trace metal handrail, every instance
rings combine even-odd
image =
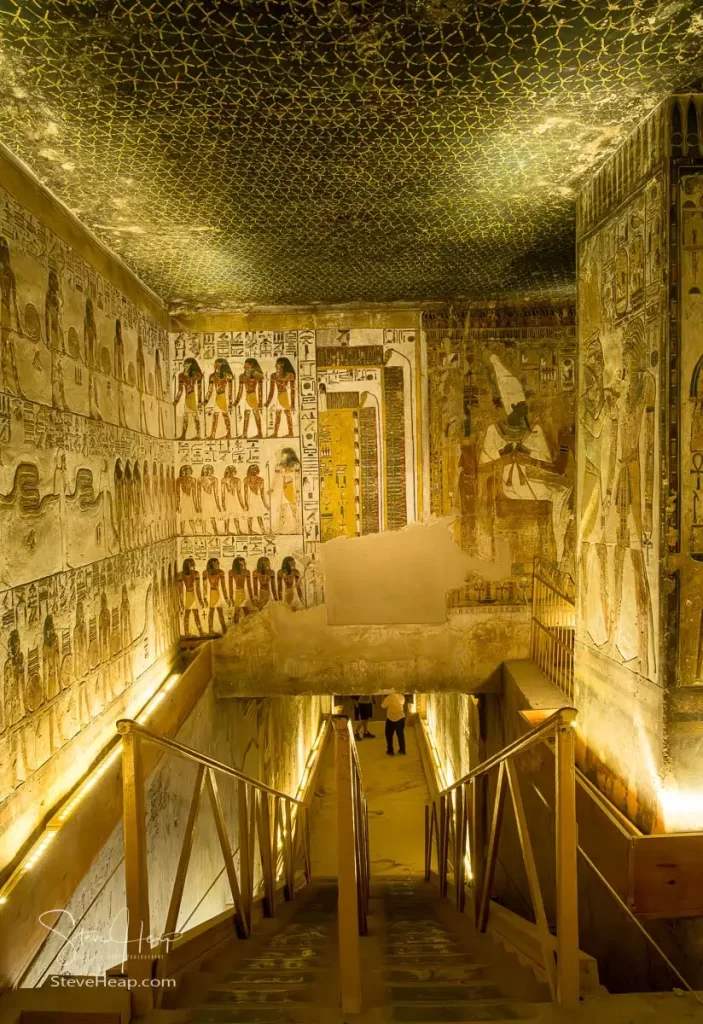
[[[570,725],[576,719],[578,712],[574,707],[564,707],[559,709],[542,723],[523,736],[503,748],[496,754],[490,757],[449,786],[439,792],[440,797],[445,796],[491,770],[495,766],[522,752],[536,743],[542,741],[545,735],[552,733],[559,722],[565,725]]]
[[[249,776],[190,747],[159,735],[130,719],[122,719],[117,721],[117,731],[122,735],[137,733],[148,741],[160,746],[181,757],[235,778],[248,784],[260,791],[300,806],[304,803],[297,798],[277,790]]]

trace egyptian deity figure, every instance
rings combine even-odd
[[[279,599],[288,607],[294,611],[304,606],[304,600],[301,582],[301,575],[292,556],[287,556],[283,561],[277,576]]]
[[[194,358],[190,357],[184,360],[183,367],[178,379],[178,389],[173,401],[176,408],[182,395],[185,395],[183,420],[180,440],[186,439],[189,421],[192,419],[195,429],[195,437],[200,438],[200,422],[198,408],[202,403],[202,389],[203,375],[198,363]]]
[[[264,487],[264,482],[260,474],[258,465],[253,464],[248,467],[244,482],[244,502],[247,515],[249,533],[253,533],[252,520],[256,517],[262,536],[265,532],[264,516],[270,511],[270,503]]]
[[[256,437],[263,438],[262,428],[261,409],[263,402],[263,388],[264,374],[257,360],[252,357],[245,360],[243,373],[239,376],[239,386],[234,405],[238,407],[243,395],[245,395],[246,407],[244,414],[242,435],[247,438],[250,418],[253,415],[257,431]]]
[[[238,477],[235,465],[228,465],[225,469],[221,485],[221,508],[223,516],[223,526],[225,534],[233,533],[238,536],[242,533],[241,520],[246,517],[247,513],[242,490],[242,482]],[[230,523],[235,529],[230,530]]]
[[[625,555],[629,551],[635,579],[635,600],[640,638],[640,667],[642,675],[648,676],[655,668],[653,612],[646,566],[646,552],[650,546],[653,529],[654,447],[656,381],[648,365],[643,322],[638,319],[630,323],[623,340],[622,361],[622,386],[617,409],[617,435],[615,439],[615,451],[618,455],[615,476],[610,479],[605,497],[606,513],[613,499],[618,515],[618,530],[615,551],[615,575],[614,598],[610,616],[610,641],[616,645],[621,612]]]
[[[203,403],[207,407],[214,390],[215,398],[215,407],[209,439],[215,439],[217,431],[218,421],[221,413],[225,427],[224,438],[231,438],[231,425],[230,414],[233,407],[233,388],[234,376],[227,359],[220,358],[215,361],[213,373],[209,376],[208,389]]]
[[[293,416],[296,406],[296,375],[293,365],[287,357],[281,357],[276,360],[276,371],[271,375],[269,391],[266,403],[267,408],[271,404],[276,393],[278,406],[276,410],[273,436],[277,438],[282,413],[284,413],[288,427],[288,436],[293,437]]]
[[[276,578],[268,557],[263,556],[258,559],[256,569],[253,575],[253,595],[255,606],[260,610],[264,608],[270,601],[272,597],[275,601],[277,598],[276,585]]]
[[[123,338],[121,321],[116,319],[115,328],[113,370],[117,385],[118,424],[122,426],[126,426],[126,417],[124,400],[125,364],[124,343]]]
[[[186,533],[189,524],[191,534],[195,532],[195,520],[200,511],[198,487],[197,482],[193,475],[192,465],[181,465],[177,481],[177,511],[181,519],[181,531]]]
[[[186,558],[183,563],[182,570],[178,577],[178,581],[181,591],[181,606],[184,612],[184,635],[189,636],[189,620],[192,611],[199,634],[203,635],[198,605],[204,608],[200,581],[201,577],[196,568],[194,559]]]
[[[204,589],[207,594],[208,612],[208,633],[213,634],[214,616],[216,610],[223,634],[226,630],[226,626],[223,607],[223,597],[227,598],[226,582],[225,575],[217,558],[213,557],[209,559],[202,575]]]
[[[202,518],[203,532],[207,529],[207,521],[209,520],[214,533],[218,534],[217,522],[221,509],[219,495],[218,481],[214,473],[214,466],[210,463],[203,465],[198,482],[198,503]]]
[[[22,331],[16,292],[16,279],[11,264],[9,245],[5,237],[0,237],[0,389],[7,393],[20,396],[22,395],[16,358],[14,335],[21,335]]]
[[[245,557],[239,556],[233,560],[232,567],[229,572],[229,600],[234,609],[233,622],[238,624],[241,614],[250,615],[254,601],[252,589],[251,572],[247,569]]]

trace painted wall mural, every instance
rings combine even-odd
[[[176,487],[173,465],[173,406],[169,399],[170,374],[167,332],[100,276],[91,265],[4,192],[0,190],[0,662],[0,804],[123,694],[155,661],[177,643]]]
[[[176,509],[178,518],[182,627],[185,634],[219,633],[272,600],[283,602],[293,610],[321,603],[325,595],[319,560],[320,543],[342,536],[352,537],[403,527],[417,516],[416,462],[418,458],[415,331],[409,329],[353,329],[184,332],[172,335],[174,394],[178,432],[176,447]]]
[[[579,487],[577,559],[578,571],[575,670],[576,703],[580,710],[581,766],[611,800],[646,832],[658,826],[660,780],[666,770],[665,707],[666,662],[661,637],[662,568],[669,541],[677,535],[660,527],[672,510],[661,506],[661,469],[668,444],[662,434],[661,374],[666,363],[667,253],[667,178],[662,168],[632,190],[631,195],[582,234],[578,241],[579,353],[578,451]],[[608,172],[610,183],[617,177],[618,156]]]
[[[524,604],[530,601],[533,559],[537,557],[569,572],[573,571],[574,541],[573,504],[574,476],[574,435],[575,337],[573,309],[493,308],[428,315],[423,321],[427,341],[429,420],[430,497],[432,511],[438,514],[458,513],[457,540],[465,551],[490,565],[503,564],[501,579],[485,578],[474,572],[465,587],[449,596],[450,607],[490,603]]]
[[[665,196],[663,179],[657,175],[620,212],[582,242],[580,253],[581,318],[580,465],[582,480],[579,525],[580,618],[583,641],[608,658],[651,680],[658,679],[659,510],[657,472],[659,387],[658,374],[662,342],[662,229]]]
[[[181,606],[184,634],[223,632],[228,624],[264,607],[269,600],[282,600],[292,609],[317,604],[322,598],[322,584],[318,569],[319,523],[315,332],[310,330],[198,333],[184,332],[172,336],[175,387],[174,400],[179,431],[176,447],[176,509],[179,532]]]
[[[681,619],[678,630],[680,683],[684,686],[703,683],[703,546],[703,173],[683,175],[679,187],[679,207],[681,231],[680,276],[681,390],[680,456],[681,460],[680,487],[680,551],[684,556],[679,571],[679,607]]]

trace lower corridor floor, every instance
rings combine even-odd
[[[357,745],[369,815],[369,840],[372,876],[418,876],[424,874],[424,807],[430,798],[420,755],[418,733],[410,718],[406,727],[406,756],[387,757],[384,733],[384,719],[368,723],[375,738],[358,741]],[[316,878],[337,876],[336,816],[335,737],[329,736],[317,787],[318,802],[311,824],[312,873]]]

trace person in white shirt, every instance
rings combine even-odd
[[[399,754],[406,755],[405,742],[405,699],[403,694],[391,693],[384,698],[381,708],[386,709],[387,716],[385,726],[385,732],[387,747],[387,755],[394,756],[393,741],[394,734],[398,739]]]

